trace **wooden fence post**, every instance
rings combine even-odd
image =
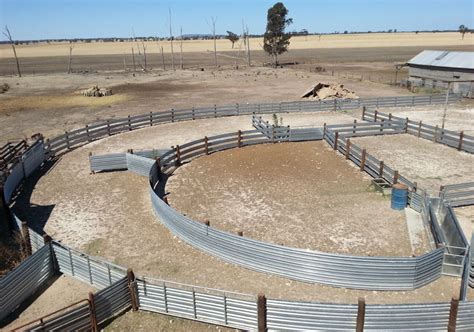
[[[364,121],[365,120],[366,106],[363,106],[362,111],[362,120]]]
[[[418,138],[420,138],[421,134],[422,121],[420,119],[418,127]]]
[[[1,232],[0,234],[8,234],[11,230],[12,217],[10,211],[9,206],[5,199],[4,194],[4,189],[3,184],[0,184],[0,220],[2,221],[0,224],[0,230],[5,230],[5,233]]]
[[[85,127],[86,129],[87,140],[90,142],[90,139],[89,126],[87,123]]]
[[[357,121],[358,120],[354,119],[353,124],[353,134],[357,133],[356,132]]]
[[[193,105],[192,110],[192,120],[195,120],[195,109]]]
[[[360,171],[363,172],[365,167],[366,157],[366,149],[363,149],[362,152],[361,158]]]
[[[208,137],[206,136],[205,135],[204,140],[205,154],[207,155],[209,154],[209,150]]]
[[[384,126],[384,119],[382,119],[381,122],[380,126],[380,130],[378,131],[383,132]]]
[[[324,123],[323,126],[323,140],[326,135],[326,123]]]
[[[169,206],[169,203],[167,197],[165,197],[167,196],[163,197],[163,200],[165,203],[166,204]]]
[[[394,184],[398,183],[399,173],[397,169],[395,172],[394,170],[393,184]]]
[[[383,178],[384,166],[384,161],[380,161],[379,168],[379,178]]]
[[[464,135],[464,131],[461,131],[459,137],[459,139],[458,150],[462,150],[463,139]]]
[[[258,295],[257,304],[257,308],[258,328],[258,332],[266,332],[267,330],[267,313],[266,298],[264,294],[260,294]]]
[[[389,113],[389,119],[388,117],[389,121],[392,121],[392,113]]]
[[[132,309],[133,311],[137,311],[139,306],[138,303],[137,288],[136,279],[133,271],[130,267],[128,270],[127,268],[127,281],[130,294],[131,303]]]
[[[451,305],[449,315],[448,327],[448,332],[455,332],[456,330],[456,324],[458,312],[459,304],[459,298],[455,296],[454,296],[451,301]]]
[[[237,135],[238,135],[237,140],[237,145],[239,149],[241,146],[242,134],[241,130],[238,130]]]
[[[179,145],[177,145],[175,149],[176,155],[176,163],[177,165],[181,165],[181,153]]]
[[[333,149],[336,150],[337,150],[338,144],[339,133],[336,130],[334,140],[334,144]]]
[[[350,148],[351,144],[350,139],[347,139],[346,142],[345,155],[345,159],[348,160],[350,155]]]
[[[128,128],[130,132],[132,130],[131,123],[130,115],[128,115]]]
[[[217,107],[215,103],[214,106],[214,117],[217,118]]]
[[[378,111],[376,109],[374,112],[374,122],[377,122],[378,115]]]
[[[24,245],[24,249],[25,253],[29,256],[31,256],[32,252],[31,242],[30,237],[29,229],[27,223],[28,222],[23,221],[21,224],[21,232],[23,240]]]
[[[110,120],[108,119],[106,120],[107,128],[107,132],[110,137],[111,135],[110,124]]]
[[[409,119],[410,118],[406,117],[405,129],[405,133],[408,133]]]
[[[95,295],[91,292],[89,292],[89,296],[88,300],[89,306],[90,320],[91,328],[93,332],[98,332],[98,327],[97,323],[96,310],[94,296]]]
[[[153,114],[154,113],[150,112],[149,117],[150,122],[150,126],[153,126]]]
[[[239,231],[238,230],[237,235],[242,237],[243,235],[243,231]]]
[[[364,328],[365,318],[365,307],[366,309],[365,299],[363,298],[359,298],[358,301],[358,308],[357,317],[356,328],[356,332],[363,332]]]

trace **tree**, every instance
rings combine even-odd
[[[275,68],[278,64],[278,55],[280,55],[287,51],[290,43],[291,34],[285,33],[285,28],[289,26],[293,21],[291,18],[287,18],[288,11],[282,2],[278,2],[269,9],[267,13],[267,26],[264,35],[264,43],[263,48],[273,59],[273,61]]]
[[[234,48],[234,44],[239,40],[239,36],[236,34],[230,31],[227,31],[227,39],[229,39],[232,44],[232,48]]]
[[[461,33],[462,37],[463,40],[464,38],[464,36],[467,31],[468,33],[469,28],[468,30],[468,27],[462,24],[462,25],[459,26],[459,32]]]
[[[13,50],[14,55],[16,63],[18,75],[19,77],[23,76],[21,74],[19,61],[17,55],[15,46],[15,42],[13,40],[10,32],[7,25],[6,27],[5,25],[5,32],[2,33],[7,37],[7,38]]]

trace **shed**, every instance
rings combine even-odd
[[[473,97],[474,65],[474,52],[451,51],[429,50],[424,50],[406,63],[409,68],[409,81],[412,86],[421,86],[431,88],[447,88],[450,81],[454,83],[451,85],[453,92],[461,93],[465,96]]]

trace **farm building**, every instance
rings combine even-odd
[[[413,86],[419,86],[431,88],[447,88],[450,81],[451,83],[451,89],[457,93],[461,92],[465,96],[473,97],[474,65],[474,52],[446,51],[424,50],[406,63],[409,69],[409,83]]]

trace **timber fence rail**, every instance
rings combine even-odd
[[[405,118],[398,117],[391,114],[381,113],[376,110],[372,111],[366,109],[363,113],[362,120],[375,122],[392,121],[398,121],[405,124],[405,133],[426,139],[434,142],[443,144],[456,149],[470,153],[474,153],[474,136],[465,134],[464,131],[454,131],[441,128],[437,125],[435,126],[424,123],[421,121],[415,121]]]

